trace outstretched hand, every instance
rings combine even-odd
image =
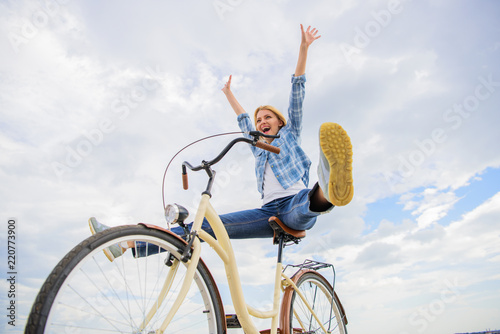
[[[305,74],[306,64],[307,55],[309,46],[316,40],[320,38],[322,35],[317,35],[319,30],[315,28],[311,29],[309,25],[305,32],[302,24],[300,24],[301,32],[301,42],[300,46],[299,57],[294,75],[299,76]]]
[[[228,80],[224,86],[221,90],[222,90],[235,113],[238,115],[245,113],[245,111],[241,105],[239,103],[232,92],[230,87],[231,83],[232,75],[230,75]]]
[[[321,35],[316,36],[318,32],[318,29],[314,28],[312,28],[312,31],[310,26],[309,25],[305,32],[302,24],[300,24],[302,36],[301,43],[304,45],[309,46],[317,39],[321,37]]]
[[[223,93],[226,94],[230,92],[231,91],[230,88],[231,83],[232,75],[230,75],[228,80],[225,85],[222,89]]]

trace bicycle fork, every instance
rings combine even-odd
[[[168,295],[179,266],[179,260],[174,260],[167,277],[160,292],[160,294],[156,302],[146,316],[139,329],[141,331],[143,331],[149,323],[155,314],[162,304],[166,296]]]
[[[201,249],[200,241],[198,238],[194,238],[193,243],[193,248],[190,259],[188,260],[188,264],[186,272],[180,291],[175,300],[165,319],[160,327],[156,332],[158,334],[163,334],[166,329],[177,312],[188,293],[192,284],[199,261]],[[161,291],[156,303],[153,306],[147,315],[140,327],[140,331],[144,330],[165,299],[169,292],[176,275],[180,262],[179,260],[175,259],[172,263],[169,273],[164,283]],[[197,226],[194,224],[193,228]],[[201,228],[201,223],[199,225]]]

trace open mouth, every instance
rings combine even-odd
[[[271,129],[270,127],[264,127],[263,126],[262,131],[264,134],[268,134]]]

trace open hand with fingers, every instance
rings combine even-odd
[[[307,54],[309,47],[313,42],[321,37],[321,35],[318,35],[318,29],[314,28],[311,29],[311,26],[308,26],[304,32],[304,28],[302,24],[300,24],[301,32],[301,42],[299,50],[299,57],[297,63],[296,70],[294,76],[300,76],[305,74]]]
[[[318,33],[318,29],[314,28],[311,29],[311,25],[307,27],[306,31],[305,32],[302,24],[300,25],[301,29],[302,37],[301,41],[302,45],[310,46],[315,40],[320,38],[322,36],[320,35],[316,36]]]

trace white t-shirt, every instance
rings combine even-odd
[[[264,174],[263,195],[263,205],[264,205],[276,199],[277,199],[297,194],[301,190],[306,188],[302,180],[300,180],[296,183],[287,189],[283,188],[274,174],[269,163],[270,162],[266,162]]]

